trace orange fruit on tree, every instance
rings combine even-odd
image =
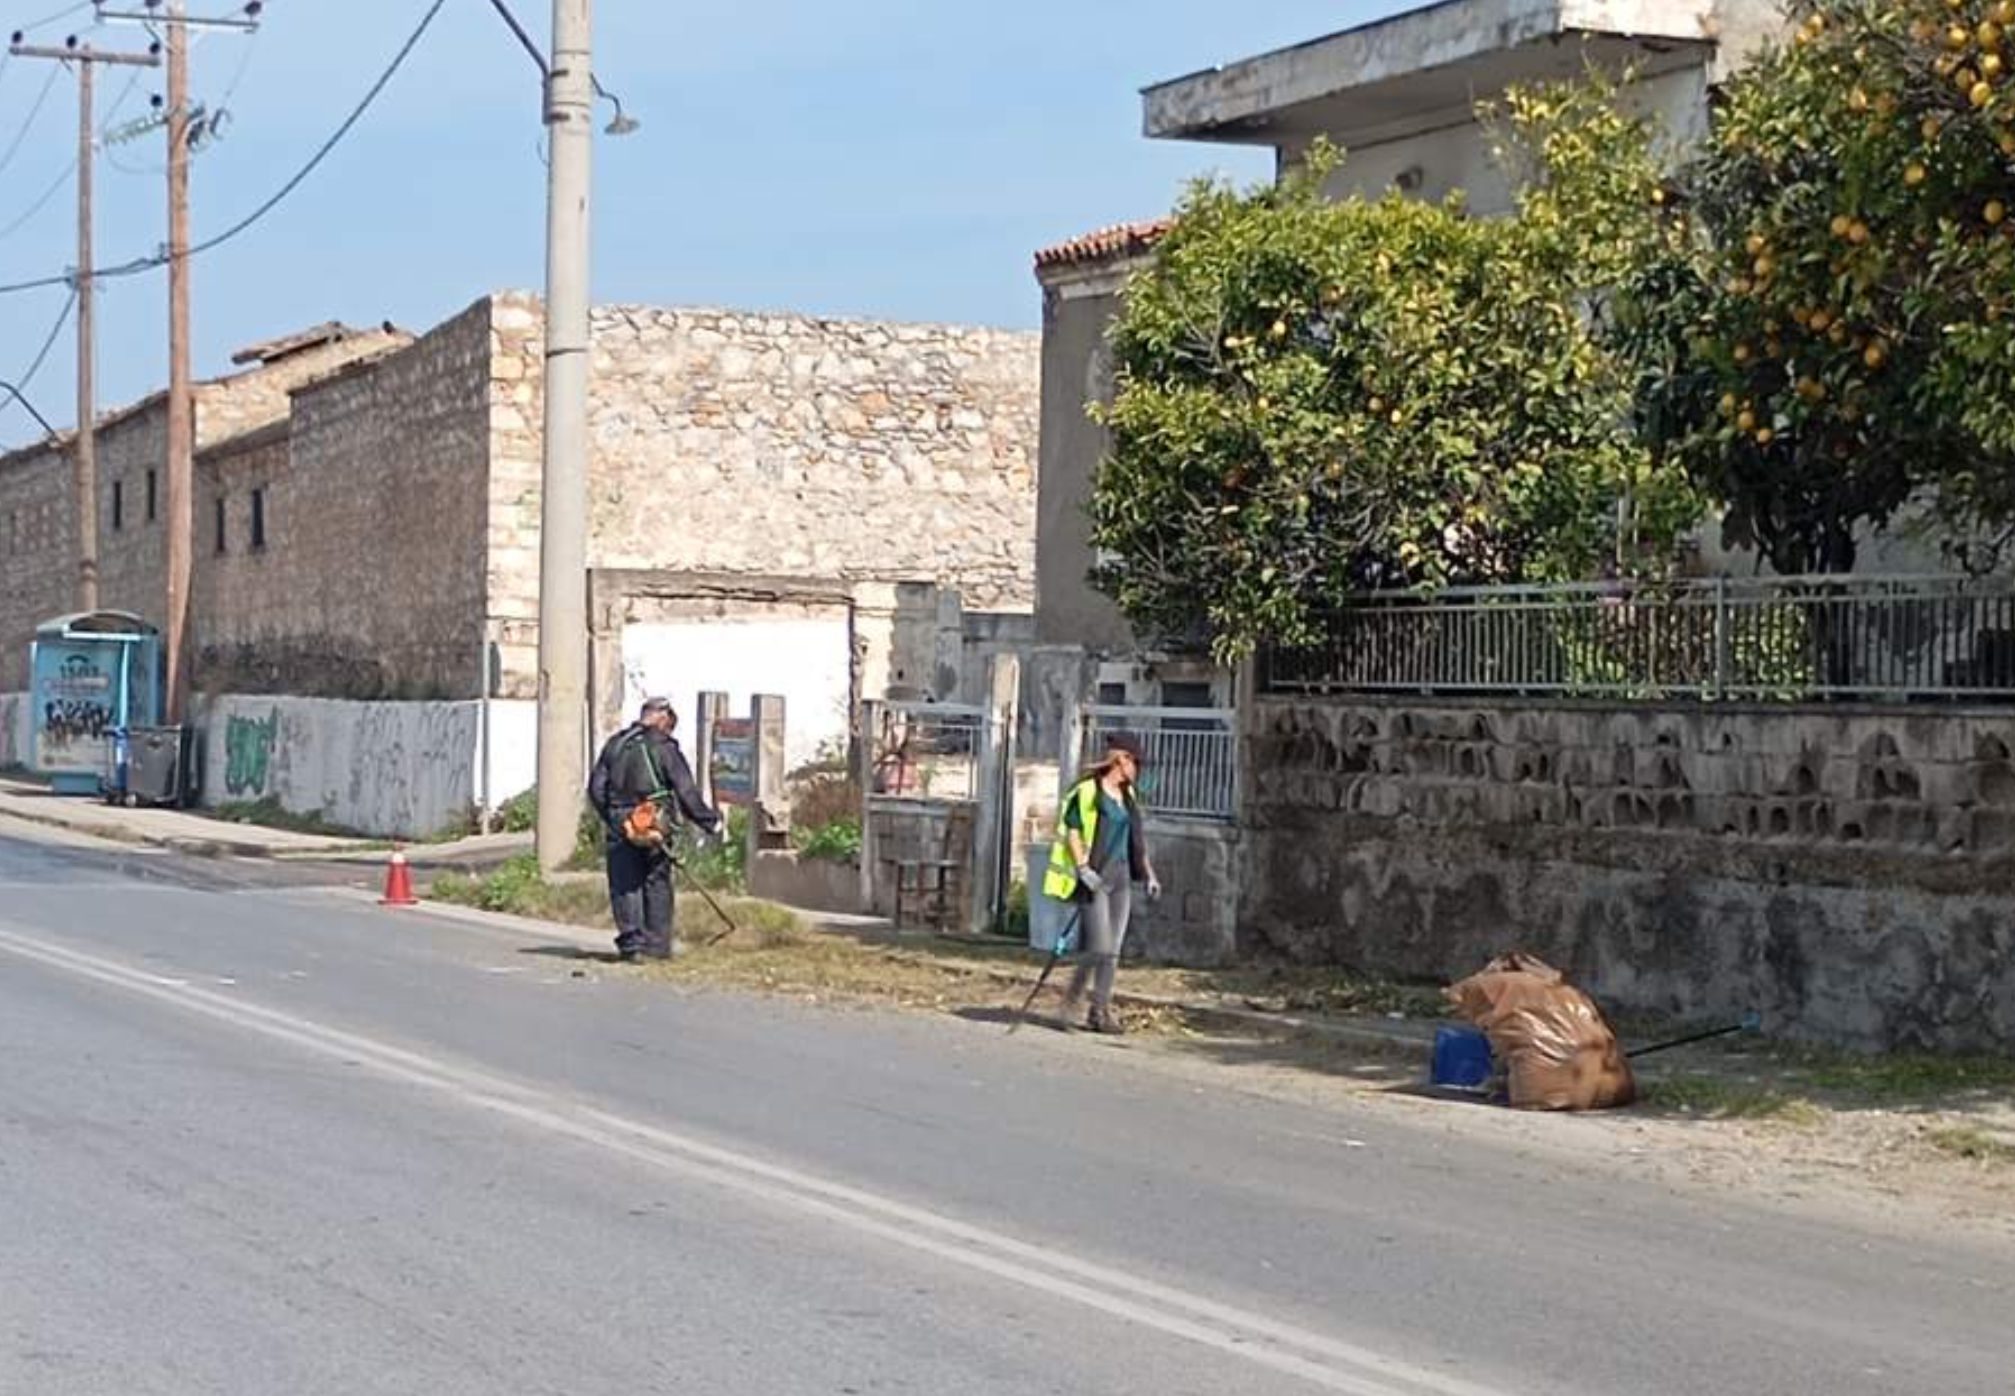
[[[1905,166],[1903,173],[1903,179],[1906,186],[1914,187],[1922,184],[1927,177],[1929,171],[1920,163],[1913,162]]]

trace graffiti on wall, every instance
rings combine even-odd
[[[226,757],[225,786],[230,795],[261,797],[266,794],[269,774],[279,722],[279,712],[275,707],[264,720],[233,715],[228,718],[225,736]]]
[[[111,678],[92,656],[80,653],[64,654],[54,672],[45,677],[41,685],[42,708],[39,714],[42,744],[46,751],[62,752],[79,743],[100,741],[113,724]]]

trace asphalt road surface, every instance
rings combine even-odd
[[[1877,1236],[1478,1146],[1389,1111],[1312,1109],[1145,1069],[1108,1044],[938,1017],[903,1017],[670,989],[577,960],[555,941],[377,907],[304,874],[105,850],[0,825],[0,1392],[24,1396],[324,1393],[641,1393],[1358,1393],[1362,1396],[2006,1396],[2015,1386],[2015,1310],[2005,1252]]]

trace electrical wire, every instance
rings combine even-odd
[[[227,243],[252,227],[290,197],[341,143],[383,92],[431,27],[448,0],[434,0],[412,33],[347,117],[295,175],[253,211],[218,234],[191,245],[180,256],[189,259]],[[164,253],[109,266],[93,273],[94,281],[134,276],[165,266],[175,258]],[[0,285],[0,296],[64,284],[71,279],[67,273]]]
[[[0,171],[7,169],[19,152],[33,128],[62,70],[61,65],[52,64],[41,90],[22,124],[4,154],[0,154]]]
[[[114,153],[115,147],[110,138],[119,116],[147,70],[135,68],[99,127],[97,149],[104,161],[119,173],[135,176],[156,176],[165,174],[165,164],[132,164],[122,160]]]
[[[39,373],[77,305],[78,292],[73,288],[63,307],[30,365],[14,382],[17,389],[24,392],[32,385],[35,378]]]
[[[66,186],[77,171],[77,159],[73,157],[68,165],[36,200],[12,222],[0,227],[0,240],[4,240],[25,226],[50,203],[58,192]]]
[[[18,26],[20,32],[29,33],[68,18],[85,10],[94,8],[98,0],[83,0],[37,20]]]

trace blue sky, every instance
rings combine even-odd
[[[1189,176],[1214,170],[1253,180],[1269,169],[1260,151],[1144,141],[1139,134],[1141,85],[1349,26],[1400,6],[1389,0],[1018,0],[1013,5],[971,0],[599,0],[597,72],[645,127],[597,150],[596,298],[1031,327],[1040,320],[1029,256],[1038,247],[1102,224],[1165,211]],[[537,74],[484,0],[453,0],[362,124],[298,193],[251,232],[195,264],[196,371],[223,373],[232,349],[328,318],[426,328],[493,288],[542,286],[543,192]],[[333,130],[417,22],[423,0],[269,0],[258,37],[205,36],[194,51],[194,95],[233,114],[224,138],[195,160],[193,218],[198,239],[255,207]],[[107,285],[101,297],[100,404],[116,406],[165,380],[165,288],[159,273]],[[100,264],[157,251],[166,231],[159,137],[117,147],[100,163]],[[75,151],[75,86],[63,73],[0,179],[0,231],[17,221],[68,166]],[[74,261],[74,201],[68,186],[0,243],[0,283],[61,271]],[[62,290],[0,297],[0,379],[19,377],[63,306]],[[22,130],[52,65],[15,61],[0,73],[0,159]],[[66,329],[30,395],[60,425],[74,417],[73,344]],[[64,9],[66,0],[0,0],[0,35]],[[13,405],[0,407],[0,444],[33,439],[33,422]],[[32,31],[31,41],[54,43],[93,20],[91,10]],[[547,0],[512,0],[542,45],[551,16]],[[144,33],[110,25],[89,36],[102,46],[144,47]],[[113,123],[141,114],[159,83],[148,74]],[[122,72],[101,77],[101,115],[128,85]],[[236,0],[192,0],[192,13],[225,13]]]

